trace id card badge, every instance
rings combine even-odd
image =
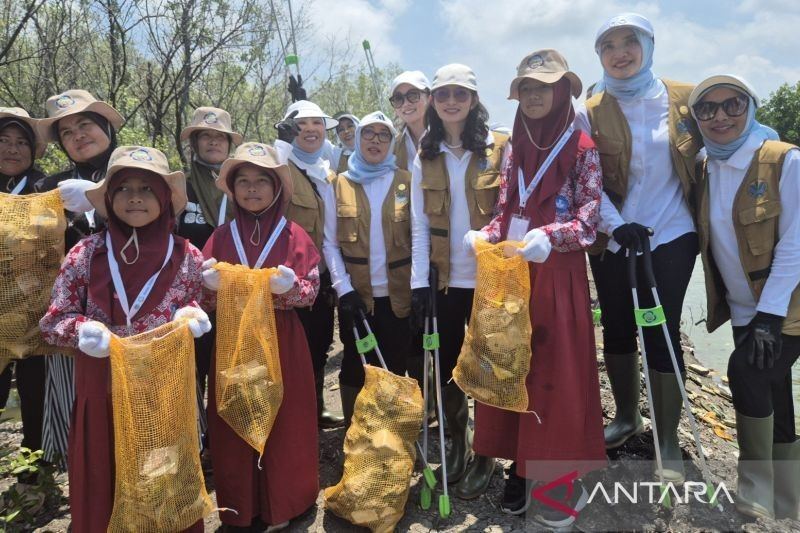
[[[524,237],[529,230],[530,222],[530,218],[515,214],[513,215],[508,229],[507,240],[516,241],[522,241]]]

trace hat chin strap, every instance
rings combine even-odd
[[[251,233],[249,240],[252,245],[256,246],[260,245],[261,234],[260,225],[260,217],[272,208],[278,200],[282,191],[282,185],[277,194],[275,194],[272,201],[265,209],[258,213],[252,213],[256,219],[256,222],[254,230]]]
[[[137,232],[136,228],[133,228],[133,232],[131,236],[123,247],[119,252],[120,256],[125,263],[125,264],[130,265],[134,264],[138,260],[140,252]],[[135,257],[131,260],[128,259],[125,254],[125,250],[133,244],[136,253]]]

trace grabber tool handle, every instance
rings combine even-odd
[[[636,290],[638,286],[637,280],[636,265],[636,258],[637,260],[636,252],[632,249],[628,248],[628,276],[629,282],[631,289]]]
[[[656,281],[655,279],[652,261],[652,255],[650,245],[649,238],[644,240],[643,245],[643,255],[645,275],[647,280],[648,286],[651,288],[656,288]]]

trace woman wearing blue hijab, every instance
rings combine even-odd
[[[772,130],[754,120],[759,99],[746,80],[730,75],[715,75],[701,82],[691,94],[689,103],[705,143],[707,156],[698,179],[697,226],[705,272],[708,307],[707,329],[711,332],[730,318],[735,348],[730,357],[727,371],[735,409],[739,454],[736,509],[750,517],[797,518],[800,501],[800,442],[796,433],[793,404],[791,369],[800,354],[800,219],[796,214],[800,205],[800,152],[797,146],[771,139]]]
[[[625,13],[611,18],[602,25],[596,36],[595,48],[605,72],[576,118],[576,124],[592,136],[600,153],[604,185],[598,239],[590,254],[590,262],[602,311],[605,365],[616,403],[615,419],[605,428],[606,448],[616,448],[644,429],[639,410],[640,373],[631,290],[627,273],[627,253],[641,251],[647,240],[653,252],[653,265],[672,346],[677,357],[681,377],[676,375],[661,328],[645,328],[643,341],[646,346],[659,446],[665,467],[662,473],[665,481],[683,483],[684,471],[677,433],[681,412],[681,400],[678,379],[685,379],[679,329],[683,301],[696,259],[698,244],[689,201],[694,181],[695,157],[701,146],[700,135],[687,105],[692,85],[656,78],[653,73],[654,30],[649,20],[639,14]],[[640,290],[640,308],[655,306],[649,290]]]

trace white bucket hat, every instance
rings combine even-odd
[[[292,103],[287,109],[283,119],[286,120],[294,111],[298,111],[297,115],[294,116],[294,119],[309,118],[320,118],[324,119],[325,125],[325,129],[328,130],[335,128],[339,121],[324,113],[318,105],[312,102],[305,100],[299,100],[299,101]],[[276,129],[279,123],[275,124]]]

